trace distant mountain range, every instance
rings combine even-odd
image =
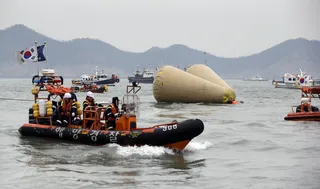
[[[46,67],[44,63],[34,64],[30,63],[21,65],[17,62],[15,52],[32,46],[36,40],[40,45],[46,40],[47,46],[44,51],[49,63],[49,67],[55,68],[56,72],[67,77],[77,77],[84,73],[93,74],[95,65],[109,74],[116,73],[121,77],[125,77],[131,74],[138,64],[141,67],[151,67],[155,68],[162,65],[170,65],[184,67],[194,64],[206,64],[214,70],[220,76],[226,78],[245,78],[254,76],[258,73],[263,77],[271,79],[281,78],[285,71],[296,75],[300,68],[316,77],[320,77],[320,41],[302,39],[292,39],[285,41],[257,54],[249,56],[236,58],[228,58],[218,57],[183,45],[177,44],[165,48],[153,47],[144,52],[136,53],[123,51],[111,45],[100,40],[84,38],[67,41],[59,41],[43,35],[23,25],[15,25],[0,31],[0,77],[30,77],[36,73],[37,67],[42,68]]]

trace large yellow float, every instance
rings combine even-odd
[[[172,66],[163,66],[157,73],[154,80],[153,87],[153,93],[155,98],[157,102],[172,102],[195,103],[199,102],[212,103],[234,103],[236,96],[234,90],[212,70],[208,67],[200,64],[189,67],[186,71],[181,70]]]

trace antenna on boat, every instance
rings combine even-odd
[[[301,76],[299,77],[304,77],[305,74],[306,73],[301,70],[303,69],[299,69],[300,71]]]
[[[98,74],[98,66],[95,66],[95,75],[97,78]]]

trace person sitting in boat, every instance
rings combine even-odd
[[[114,130],[114,129],[116,125],[116,118],[118,117],[119,113],[119,101],[118,97],[113,97],[112,99],[112,103],[108,105],[108,106],[105,112],[105,119],[107,126],[108,130]]]
[[[86,98],[83,102],[83,116],[84,114],[85,108],[89,106],[93,106],[104,107],[102,106],[104,105],[95,103],[94,98],[94,94],[90,91],[89,90],[86,94]],[[89,128],[90,128],[90,127],[94,121],[92,120],[88,120],[86,127]],[[88,117],[91,115],[86,115],[86,117]],[[89,112],[88,114],[90,114]]]
[[[311,111],[314,112],[319,112],[319,108],[314,106],[309,106],[311,107]],[[297,106],[296,110],[297,114],[298,112],[302,112],[301,106],[303,105],[298,105],[300,106]],[[308,112],[309,111],[309,107],[307,106],[303,106],[303,112]]]
[[[69,123],[70,120],[72,124],[76,124],[80,121],[77,115],[77,110],[76,101],[73,99],[71,94],[69,93],[65,93],[63,97],[63,99],[60,106],[60,119],[62,120],[57,120],[57,123],[66,127]]]
[[[314,112],[318,112],[319,110],[320,109],[314,106],[311,106],[310,102],[311,102],[310,98],[306,97],[302,97],[304,98],[301,98],[301,105],[297,106],[296,111],[297,112],[310,112],[308,111]]]

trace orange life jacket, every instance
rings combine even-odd
[[[90,102],[89,100],[85,99],[85,101],[83,103],[83,114],[85,114],[85,109],[89,106],[94,106],[94,101]],[[94,113],[90,112],[87,112],[85,116],[88,117],[94,117]]]
[[[69,116],[71,111],[71,109],[73,105],[73,101],[71,98],[67,104],[66,100],[63,100],[62,103],[62,112],[60,112],[64,115],[65,115]]]
[[[90,101],[86,99],[84,100],[87,102],[88,106],[94,106],[94,101]]]
[[[307,112],[313,111],[312,110],[312,108],[310,104],[308,103],[303,103],[301,106],[301,112],[305,112],[305,107],[307,107]]]
[[[111,106],[112,113],[114,114],[118,113],[118,109],[115,107],[113,103],[108,106]],[[108,117],[108,121],[115,121],[116,118],[114,117]]]

